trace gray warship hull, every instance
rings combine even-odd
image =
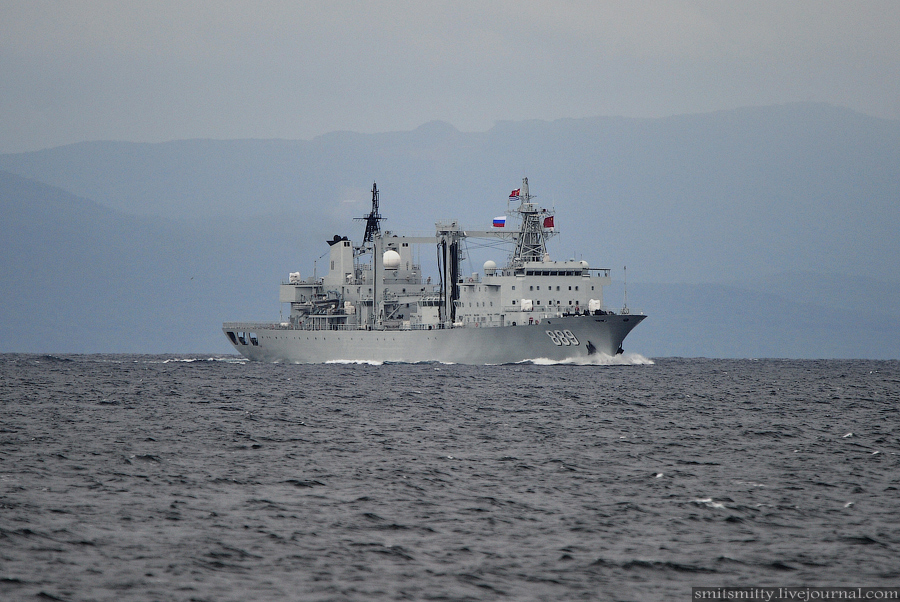
[[[295,363],[352,362],[435,362],[478,365],[505,364],[544,359],[558,362],[585,359],[601,354],[612,356],[621,351],[621,345],[628,333],[644,319],[645,315],[589,315],[547,319],[533,325],[486,328],[466,328],[427,330],[368,331],[362,330],[298,330],[276,324],[226,323],[222,329],[229,337],[237,340],[236,349],[247,359],[269,362]]]
[[[532,360],[575,361],[620,354],[625,336],[646,317],[628,309],[627,303],[618,313],[603,304],[603,288],[612,282],[609,268],[592,268],[585,260],[551,260],[545,242],[557,233],[554,213],[534,203],[525,177],[520,188],[513,190],[508,199],[520,205],[506,208],[517,216],[518,228],[506,229],[506,216],[495,217],[490,232],[464,228],[456,221],[435,223],[435,236],[403,236],[390,232],[381,232],[378,189],[373,183],[372,210],[365,218],[366,232],[360,245],[339,234],[326,242],[329,246],[326,275],[303,278],[295,271],[279,287],[279,301],[290,305],[287,321],[276,323],[225,322],[223,331],[237,351],[251,360],[292,363],[357,362],[440,362],[462,364],[506,364]],[[492,248],[509,242],[513,248],[505,268],[491,260],[484,262],[483,273],[462,274],[468,239],[488,239]],[[437,251],[437,278],[423,278],[413,247],[434,244]]]

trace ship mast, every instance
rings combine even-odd
[[[550,234],[545,231],[545,220],[549,217],[552,221],[552,214],[548,214],[536,204],[531,202],[532,197],[529,193],[527,176],[523,181],[522,187],[518,192],[520,204],[514,211],[520,215],[522,221],[516,240],[516,245],[513,257],[513,265],[521,265],[525,262],[537,262],[544,261],[548,256],[546,245],[546,240]]]
[[[365,247],[365,244],[374,242],[374,238],[380,234],[380,223],[384,218],[379,212],[379,196],[376,183],[373,181],[372,196],[372,207],[370,213],[366,216],[353,219],[366,221],[366,228],[363,240],[361,246]]]
[[[380,222],[385,219],[379,212],[379,196],[376,183],[373,181],[372,196],[372,204],[370,213],[366,216],[353,219],[366,221],[366,228],[363,240],[356,250],[355,256],[365,255],[370,247],[372,252],[372,283],[373,287],[372,310],[367,318],[367,322],[370,327],[378,328],[381,324],[382,304],[378,296],[383,295],[381,288],[383,273],[382,242],[381,235]]]

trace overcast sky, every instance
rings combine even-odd
[[[900,0],[729,1],[483,0],[471,1],[326,1],[0,0],[0,152],[20,152],[88,140],[160,141],[191,138],[309,138],[335,130],[370,132],[409,130],[431,120],[444,120],[463,131],[486,131],[498,120],[550,119],[604,115],[659,116],[800,101],[823,101],[880,117],[900,119]]]

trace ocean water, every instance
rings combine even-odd
[[[829,361],[660,359],[650,362],[636,355],[610,365],[277,365],[249,363],[232,357],[2,355],[0,359],[0,600],[236,600],[689,600],[691,586],[897,586],[900,578],[900,361]]]

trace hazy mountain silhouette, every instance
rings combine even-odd
[[[93,142],[0,157],[0,167],[11,173],[0,176],[4,263],[3,316],[3,350],[172,351],[228,351],[218,340],[221,320],[277,318],[276,284],[290,271],[311,272],[313,260],[327,250],[322,241],[337,232],[358,240],[362,225],[348,220],[367,211],[372,180],[378,181],[387,229],[429,231],[437,219],[459,218],[465,226],[481,228],[506,209],[506,195],[526,174],[541,204],[555,206],[561,235],[550,244],[554,256],[580,256],[595,266],[610,266],[619,280],[627,263],[630,304],[654,315],[627,340],[629,349],[652,355],[839,357],[898,357],[898,282],[900,214],[900,124],[825,105],[808,103],[656,119],[599,118],[500,123],[486,133],[463,133],[438,121],[412,131],[380,134],[333,133],[308,141],[260,140],[197,140],[152,144]],[[473,251],[472,270],[480,270],[481,252]],[[490,257],[502,263],[506,255],[494,251]]]
[[[0,351],[57,352],[171,352],[226,351],[219,328],[222,321],[247,314],[251,320],[277,317],[277,284],[293,263],[289,259],[296,246],[274,220],[263,224],[262,218],[236,223],[219,222],[202,226],[182,224],[157,218],[128,216],[52,187],[0,171],[0,205],[4,218],[0,227],[0,277],[5,285],[0,290]],[[254,242],[254,254],[244,250],[257,224],[279,234]],[[254,299],[267,299],[254,311]],[[269,261],[259,261],[266,254]]]

